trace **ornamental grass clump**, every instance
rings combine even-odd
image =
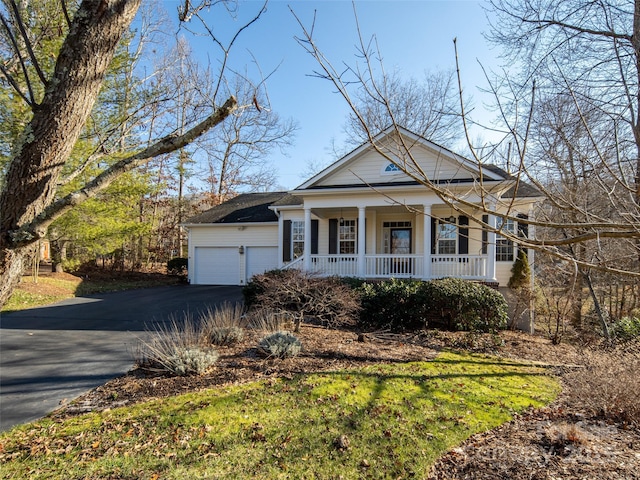
[[[220,306],[213,309],[209,308],[205,314],[201,317],[202,330],[205,337],[212,344],[221,346],[228,345],[233,345],[241,341],[244,337],[244,329],[246,322],[244,315],[244,309],[241,303],[232,304],[227,301]]]
[[[302,345],[298,338],[290,333],[281,331],[269,335],[260,340],[258,347],[258,351],[263,355],[267,357],[274,357],[283,359],[297,356],[301,352]]]
[[[202,375],[213,367],[218,359],[218,353],[210,345],[199,323],[195,322],[189,314],[185,313],[182,319],[171,317],[167,325],[157,324],[151,332],[149,340],[142,340],[137,350],[136,363],[142,369],[182,376],[187,375]]]

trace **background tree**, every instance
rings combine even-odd
[[[126,144],[126,154],[112,156],[108,150],[100,149],[80,162],[75,170],[86,171],[85,165],[101,166],[100,171],[88,176],[79,188],[62,195],[57,186],[62,176],[80,178],[73,172],[64,172],[80,137],[86,130],[95,105],[120,41],[126,34],[140,4],[140,0],[84,0],[77,6],[63,2],[45,2],[57,11],[56,15],[32,15],[32,4],[25,2],[19,5],[13,0],[6,0],[0,8],[3,33],[10,41],[3,46],[0,72],[4,88],[12,88],[12,100],[20,98],[29,114],[11,125],[18,136],[9,149],[3,150],[6,174],[0,195],[0,304],[4,303],[22,274],[24,260],[38,240],[44,237],[52,223],[79,204],[101,192],[117,178],[158,156],[181,149],[212,128],[220,124],[235,111],[249,106],[239,106],[235,97],[219,98],[197,110],[182,134],[172,130],[159,137],[154,135],[146,143]],[[218,73],[221,84],[226,66],[226,59],[234,39],[229,44],[221,45],[224,60]],[[64,18],[63,22],[48,28],[49,18]],[[240,32],[260,17],[261,9],[252,21],[241,27]],[[45,46],[57,43],[61,46],[47,52]],[[140,129],[140,125],[123,130],[131,133]]]
[[[375,84],[362,83],[356,92],[353,101],[358,113],[350,112],[345,128],[349,145],[355,147],[367,140],[368,136],[363,124],[371,131],[382,131],[394,123],[403,126],[409,130],[444,146],[451,147],[463,136],[462,126],[460,121],[454,72],[439,71],[425,74],[421,81],[413,78],[404,79],[399,72],[388,73],[383,72]]]

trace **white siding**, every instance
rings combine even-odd
[[[390,162],[376,152],[368,151],[347,163],[317,184],[321,186],[358,184],[367,183],[385,183],[409,181],[413,179],[402,173],[393,174],[383,173],[384,169]],[[415,147],[412,153],[415,161],[430,180],[470,179],[475,175],[463,168],[456,162],[446,159],[434,151],[421,147]],[[407,170],[416,172],[419,177],[419,170],[407,163]]]

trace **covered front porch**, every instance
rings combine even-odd
[[[378,205],[347,207],[304,207],[296,212],[286,212],[280,216],[283,268],[294,268],[325,276],[350,276],[370,279],[403,278],[429,279],[451,277],[490,282],[496,282],[496,250],[495,233],[482,230],[477,223],[465,216],[459,214],[446,205]],[[495,226],[496,219],[489,217],[481,219]]]

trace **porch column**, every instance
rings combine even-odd
[[[283,250],[284,248],[283,241],[284,219],[281,211],[275,210],[278,217],[278,262],[281,268],[284,266],[283,255]]]
[[[495,231],[489,231],[487,235],[487,280],[492,281],[496,281],[496,235]],[[496,229],[496,216],[489,214],[488,217],[488,224],[492,229]],[[495,210],[495,205],[489,205],[489,209]]]
[[[365,213],[366,207],[358,207],[358,230],[357,234],[358,248],[357,252],[358,256],[358,277],[364,278],[366,274],[365,255],[366,246],[365,242],[366,236],[365,232],[366,230],[366,217]]]
[[[423,273],[423,279],[427,280],[431,278],[431,222],[431,211],[432,205],[425,204],[423,207]]]
[[[304,208],[304,232],[303,257],[303,262],[304,270],[307,272],[311,271],[311,228],[311,208]]]

